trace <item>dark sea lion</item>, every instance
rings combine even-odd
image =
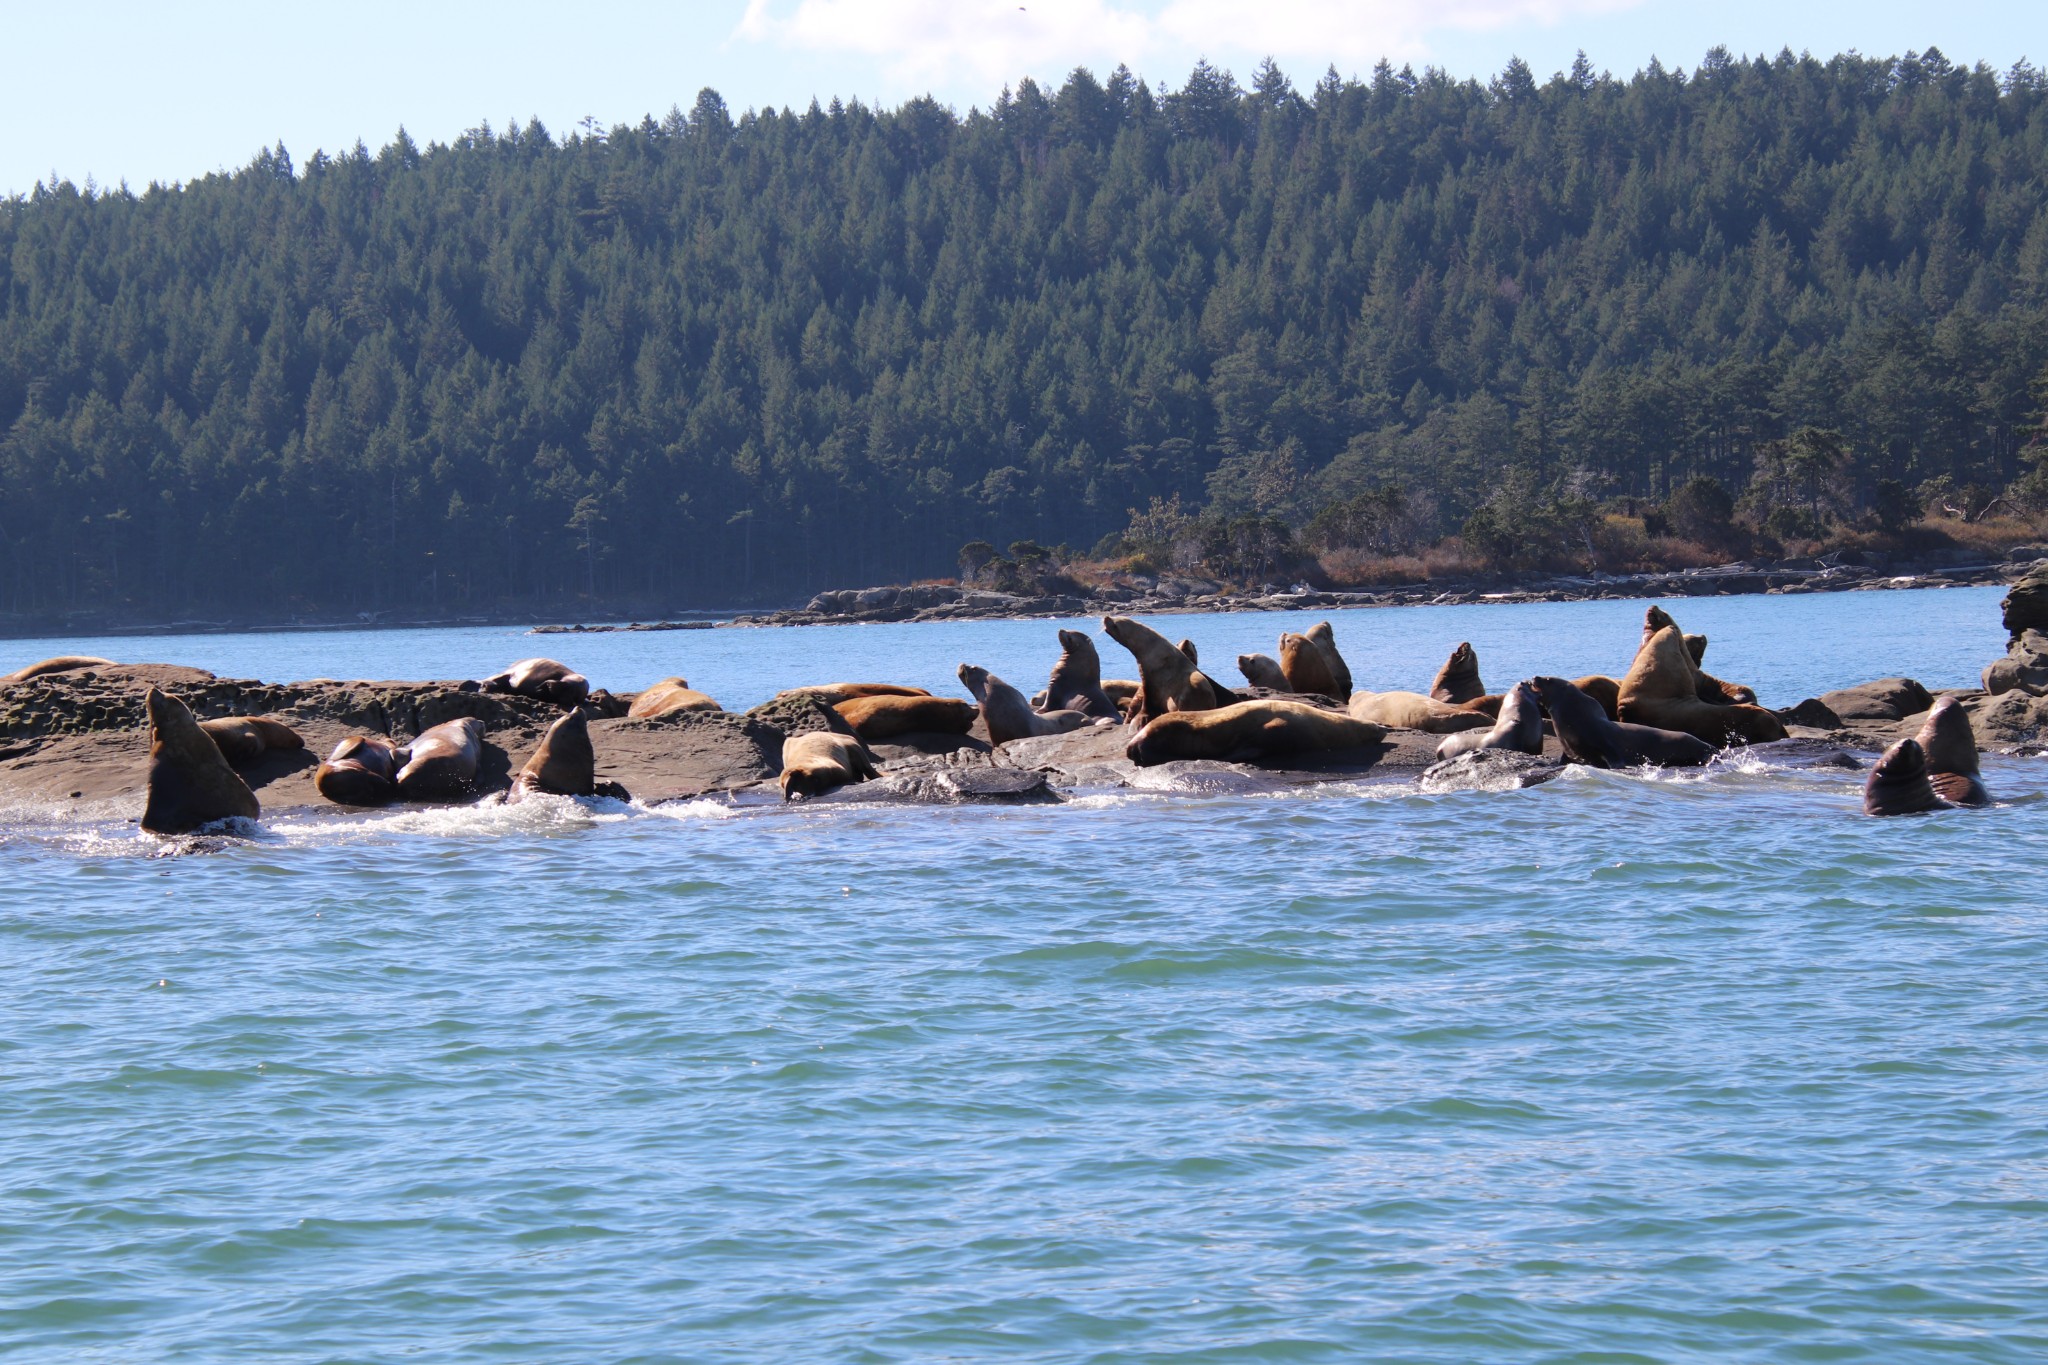
[[[1092,723],[1091,718],[1077,710],[1035,711],[1018,689],[980,667],[963,663],[957,669],[961,682],[977,700],[992,744],[999,745],[1018,738],[1067,733]]]
[[[857,738],[824,731],[815,731],[786,739],[782,748],[780,783],[785,801],[817,795],[846,784],[877,778],[879,774],[864,744]]]
[[[1697,692],[1701,700],[1718,705],[1746,704],[1753,705],[1758,701],[1754,690],[1748,686],[1726,682],[1708,673],[1701,667],[1708,644],[1708,637],[1700,634],[1685,634],[1682,638],[1693,662],[1698,683]]]
[[[1236,761],[1280,755],[1352,748],[1379,743],[1385,736],[1385,728],[1309,704],[1278,699],[1255,699],[1200,711],[1170,713],[1152,720],[1126,744],[1125,754],[1136,766],[1151,766],[1180,759],[1211,759]]]
[[[514,779],[512,800],[535,791],[568,796],[591,796],[595,790],[595,761],[586,718],[581,710],[571,710],[551,725],[537,749]]]
[[[101,667],[119,667],[113,661],[93,656],[57,656],[39,661],[0,677],[0,683],[22,682],[49,675]]]
[[[1984,806],[1992,802],[1981,780],[1979,753],[1969,715],[1954,696],[1944,696],[1936,702],[1916,737],[1924,756],[1930,785],[1943,799],[1960,806]]]
[[[1460,642],[1432,680],[1428,695],[1437,700],[1455,705],[1465,705],[1487,694],[1481,679],[1475,652],[1469,642]]]
[[[1340,695],[1338,683],[1329,662],[1329,656],[1322,646],[1302,634],[1287,632],[1279,636],[1280,666],[1287,683],[1287,691],[1305,695],[1326,696],[1341,703],[1350,695],[1348,691]]]
[[[1484,749],[1508,750],[1539,756],[1542,751],[1543,732],[1540,702],[1531,684],[1525,681],[1517,684],[1502,698],[1498,717],[1494,726],[1484,733],[1474,729],[1451,735],[1439,744],[1435,754],[1440,761],[1465,752]]]
[[[394,778],[400,796],[408,800],[451,800],[471,797],[481,759],[485,722],[475,717],[460,717],[431,727],[411,741],[407,759]]]
[[[567,709],[576,706],[590,694],[588,680],[557,661],[543,658],[534,658],[519,661],[503,672],[482,682],[484,691],[520,695],[544,701]]]
[[[1717,704],[1700,701],[1698,676],[1677,626],[1664,626],[1645,643],[1618,688],[1618,713],[1623,721],[1685,732],[1716,745],[1738,740],[1760,743],[1786,738],[1785,726],[1773,713],[1753,704]]]
[[[1690,734],[1611,720],[1597,700],[1562,678],[1540,677],[1531,680],[1543,708],[1548,712],[1567,761],[1600,768],[1621,768],[1647,763],[1663,766],[1701,766],[1714,756],[1714,747]]]
[[[1239,655],[1237,662],[1240,672],[1251,686],[1263,688],[1278,692],[1289,692],[1293,690],[1279,662],[1262,654]]]
[[[1358,691],[1352,694],[1347,703],[1347,713],[1354,718],[1392,728],[1405,728],[1429,733],[1448,734],[1471,729],[1491,729],[1495,718],[1469,707],[1455,706],[1418,693],[1398,690],[1387,692]]]
[[[680,677],[673,677],[653,685],[636,695],[626,713],[628,718],[643,719],[688,712],[718,712],[723,708],[708,695],[690,688],[686,680]]]
[[[1335,697],[1340,703],[1347,699],[1354,689],[1352,674],[1336,644],[1332,624],[1327,620],[1315,624],[1302,634],[1321,647],[1327,657],[1327,662],[1338,689]]]
[[[239,766],[257,762],[270,750],[293,751],[305,748],[303,740],[296,731],[281,722],[259,717],[222,717],[199,722],[200,728],[212,738],[231,765]]]
[[[853,698],[836,704],[834,708],[862,739],[872,742],[912,733],[966,734],[981,711],[976,704],[955,699],[930,696],[877,695]]]
[[[234,817],[256,820],[261,815],[258,800],[183,702],[150,686],[144,699],[150,727],[147,799],[140,827],[156,834],[183,834],[212,822]]]
[[[1893,743],[1871,770],[1865,784],[1863,805],[1865,813],[1875,817],[1921,813],[1951,808],[1951,804],[1938,793],[1930,782],[1925,753],[1916,738],[1906,738]]]
[[[1175,648],[1186,657],[1189,663],[1199,666],[1199,661],[1197,647],[1191,639],[1184,638],[1176,643]]]
[[[1033,706],[1046,711],[1073,710],[1092,717],[1121,719],[1121,710],[1103,687],[1099,655],[1090,637],[1080,631],[1061,629],[1057,633],[1063,650],[1061,657],[1052,670],[1048,686]]]
[[[1103,617],[1102,630],[1132,653],[1140,668],[1140,691],[1132,704],[1141,722],[1172,711],[1213,709],[1237,700],[1236,695],[1202,673],[1184,652],[1156,632],[1130,618]]]
[[[382,735],[357,735],[342,740],[315,772],[315,789],[325,798],[338,804],[367,807],[386,805],[397,797],[396,775],[403,751]]]
[[[811,695],[830,707],[859,698],[879,696],[932,696],[927,689],[882,683],[841,682],[783,690],[777,693],[774,701],[801,695]]]

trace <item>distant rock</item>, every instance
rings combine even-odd
[[[2011,641],[2006,655],[1986,666],[1982,675],[1982,686],[1987,693],[1997,695],[2016,690],[2038,695],[2048,691],[2048,634],[2030,627],[2022,630]]]
[[[2012,639],[2017,640],[2028,630],[2048,630],[2048,566],[2035,568],[2011,586],[2001,605],[2003,623]]]
[[[1886,678],[1823,694],[1818,700],[1842,722],[1894,721],[1932,708],[1932,698],[1926,688],[1912,679]]]
[[[1797,725],[1826,730],[1839,730],[1843,724],[1842,717],[1821,700],[1816,698],[1808,698],[1789,708],[1778,709],[1773,713],[1787,726]]]

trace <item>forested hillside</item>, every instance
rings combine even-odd
[[[1388,69],[1299,91],[1268,62],[1247,88],[1204,66],[1172,92],[1078,70],[1055,92],[1028,84],[964,118],[929,101],[732,115],[715,92],[663,120],[557,136],[537,125],[294,161],[280,146],[237,173],[140,193],[56,183],[0,207],[0,611],[311,612],[556,603],[724,604],[952,572],[963,541],[1093,544],[1132,521],[1195,513],[1364,545],[1460,532],[1512,536],[1515,510],[1724,492],[1790,532],[1930,497],[1985,500],[2025,473],[2032,382],[2048,368],[2048,79],[2024,65],[2002,75],[1923,56],[1738,61],[1716,51],[1695,70],[1536,79],[1518,62],[1488,85]]]

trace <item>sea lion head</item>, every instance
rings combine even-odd
[[[1702,664],[1708,643],[1708,637],[1702,634],[1684,634],[1682,638],[1685,646],[1695,665]]]
[[[1973,729],[1967,711],[1953,695],[1938,699],[1915,738],[1924,755],[1927,768],[1932,772],[1974,775],[1980,771],[1980,759]]]
[[[1947,808],[1948,804],[1934,790],[1930,782],[1924,751],[1916,739],[1908,738],[1895,742],[1871,769],[1864,790],[1864,809],[1866,814],[1877,816],[1912,814]]]

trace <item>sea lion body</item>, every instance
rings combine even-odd
[[[1691,734],[1609,719],[1599,701],[1562,678],[1541,677],[1531,680],[1543,708],[1548,713],[1567,761],[1600,768],[1622,768],[1647,763],[1663,766],[1699,766],[1710,760],[1716,749]]]
[[[1466,705],[1486,695],[1486,689],[1481,681],[1475,651],[1469,642],[1460,642],[1432,680],[1429,697],[1454,705]]]
[[[1939,698],[1915,738],[1923,753],[1931,786],[1943,799],[1960,806],[1984,806],[1992,801],[1981,780],[1979,753],[1968,714],[1953,696]]]
[[[1448,734],[1471,729],[1489,729],[1495,718],[1470,708],[1452,705],[1418,693],[1398,690],[1386,692],[1359,691],[1352,694],[1347,703],[1348,714],[1354,718],[1392,728],[1402,728],[1440,734]]]
[[[1336,645],[1333,628],[1329,620],[1315,624],[1302,634],[1322,649],[1338,690],[1333,698],[1341,703],[1349,697],[1354,689],[1353,677],[1347,663]]]
[[[1534,755],[1541,755],[1543,736],[1541,707],[1533,687],[1527,682],[1519,683],[1500,700],[1497,721],[1491,729],[1483,733],[1475,729],[1453,734],[1439,744],[1435,754],[1440,761],[1465,752],[1483,749],[1502,749]]]
[[[1930,781],[1925,754],[1917,739],[1907,738],[1895,742],[1872,768],[1865,784],[1863,803],[1865,814],[1876,816],[1915,814],[1951,808],[1951,804],[1938,793]]]
[[[1619,680],[1603,675],[1589,675],[1572,680],[1572,685],[1598,701],[1610,719],[1618,722]]]
[[[1271,657],[1260,654],[1239,655],[1237,663],[1240,672],[1251,686],[1262,688],[1277,692],[1288,692],[1293,690],[1279,662]]]
[[[852,698],[835,704],[834,708],[862,739],[871,742],[915,732],[966,734],[979,714],[979,707],[971,702],[925,695],[911,696],[887,694]]]
[[[1129,650],[1139,665],[1141,675],[1139,692],[1132,705],[1136,710],[1136,719],[1147,721],[1172,711],[1214,709],[1238,700],[1234,694],[1205,675],[1181,648],[1168,643],[1163,636],[1130,618],[1104,617],[1101,624],[1105,633]]]
[[[586,718],[581,710],[572,710],[552,723],[536,750],[514,779],[512,799],[536,792],[568,796],[591,796],[595,789],[595,761]]]
[[[1035,711],[1020,691],[984,669],[963,663],[957,669],[962,684],[976,697],[992,743],[999,745],[1018,738],[1068,733],[1092,722],[1091,718],[1077,710]]]
[[[879,774],[865,746],[858,738],[825,731],[816,731],[788,738],[782,748],[780,783],[785,801],[817,795],[840,786],[876,778]]]
[[[1330,665],[1328,652],[1319,644],[1302,634],[1288,632],[1279,636],[1280,666],[1290,692],[1306,695],[1322,695],[1343,703],[1349,695],[1348,691],[1340,696],[1334,671]]]
[[[836,706],[843,702],[861,698],[881,696],[928,696],[933,695],[926,689],[882,683],[865,683],[843,682],[788,689],[778,692],[773,700],[779,700],[800,695],[812,695],[828,706]]]
[[[140,827],[155,834],[183,834],[218,820],[237,817],[255,820],[261,815],[258,800],[183,702],[151,686],[144,697],[150,728],[146,805]]]
[[[49,675],[101,667],[118,667],[113,661],[93,656],[57,656],[42,660],[0,677],[0,683],[22,682]]]
[[[1091,717],[1121,719],[1121,710],[1102,685],[1099,654],[1090,637],[1080,631],[1061,629],[1058,634],[1063,653],[1052,670],[1048,686],[1033,705],[1043,711],[1073,710]]]
[[[324,798],[337,804],[367,807],[387,805],[397,796],[396,775],[403,752],[386,737],[378,735],[356,735],[342,740],[315,772],[315,788]]]
[[[231,765],[239,766],[259,761],[268,750],[294,751],[304,748],[304,741],[294,729],[280,722],[260,717],[222,717],[199,722],[200,728],[212,738]]]
[[[682,677],[672,677],[654,685],[636,695],[627,711],[628,718],[643,719],[688,712],[715,712],[723,710],[718,702],[706,694],[690,688]]]
[[[1306,703],[1269,698],[1238,702],[1202,711],[1174,712],[1154,719],[1126,744],[1126,756],[1141,768],[1181,759],[1242,760],[1269,756],[1359,747],[1382,741],[1386,728]]]
[[[461,799],[473,794],[475,780],[481,760],[485,723],[478,718],[461,717],[431,727],[411,741],[406,761],[393,778],[400,796],[408,800],[440,800]]]
[[[520,661],[501,673],[482,682],[485,691],[527,696],[567,709],[580,704],[591,692],[588,680],[557,661],[543,658],[533,658]]]
[[[1102,684],[1103,690],[1117,708],[1120,716],[1142,692],[1142,684],[1139,680],[1119,679],[1105,679]]]
[[[1697,694],[1702,701],[1717,705],[1756,704],[1757,698],[1754,690],[1745,685],[1728,683],[1706,672],[1702,666],[1709,638],[1700,634],[1685,634],[1682,638],[1693,663],[1697,684]]]
[[[1738,739],[1748,743],[1761,743],[1786,738],[1784,726],[1773,713],[1752,704],[1716,704],[1700,700],[1698,676],[1679,630],[1675,625],[1658,629],[1640,649],[1627,675],[1618,684],[1617,712],[1622,721],[1684,732],[1718,746]]]

